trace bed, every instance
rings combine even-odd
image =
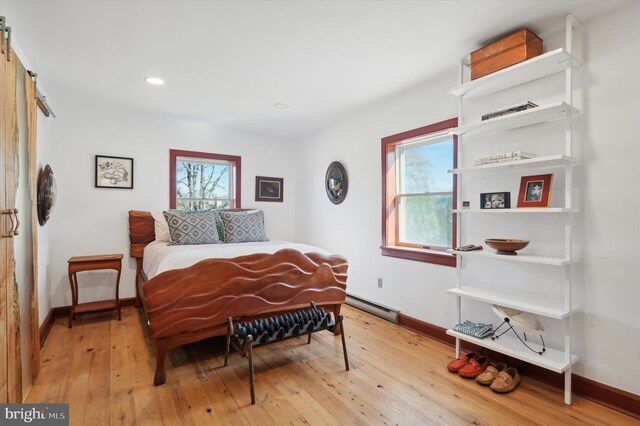
[[[214,244],[203,246],[172,246],[155,241],[154,220],[150,212],[131,210],[129,216],[130,256],[136,259],[136,306],[144,308],[156,351],[156,370],[153,385],[163,384],[166,379],[164,362],[167,350],[182,345],[211,337],[225,335],[228,317],[254,318],[277,312],[287,312],[309,306],[312,301],[331,310],[337,318],[345,300],[348,262],[343,258],[314,247],[281,241],[271,241],[267,243]]]

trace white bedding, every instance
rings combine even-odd
[[[155,241],[145,247],[143,261],[143,271],[148,279],[168,270],[186,268],[202,260],[210,258],[229,258],[258,253],[272,254],[282,249],[289,248],[304,253],[312,252],[330,255],[327,251],[320,248],[308,245],[276,240],[271,241],[228,244],[216,244],[169,246],[167,242]]]

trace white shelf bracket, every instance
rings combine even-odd
[[[567,25],[571,27],[571,29],[579,29],[582,25],[582,24],[574,15],[570,14],[569,14],[567,15],[566,16],[566,21]]]

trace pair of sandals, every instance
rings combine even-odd
[[[480,375],[475,378],[477,382],[482,385],[489,386],[494,391],[498,393],[507,393],[512,391],[517,387],[520,382],[520,376],[516,368],[512,367],[508,367],[505,363],[497,363],[499,364],[489,365]]]

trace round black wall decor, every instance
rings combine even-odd
[[[348,188],[348,179],[346,171],[342,164],[336,161],[330,164],[327,170],[325,178],[325,187],[328,198],[334,204],[340,204],[345,199]]]
[[[42,227],[48,221],[56,201],[57,189],[53,172],[49,164],[40,170],[38,178],[37,193],[37,210],[39,223]]]

